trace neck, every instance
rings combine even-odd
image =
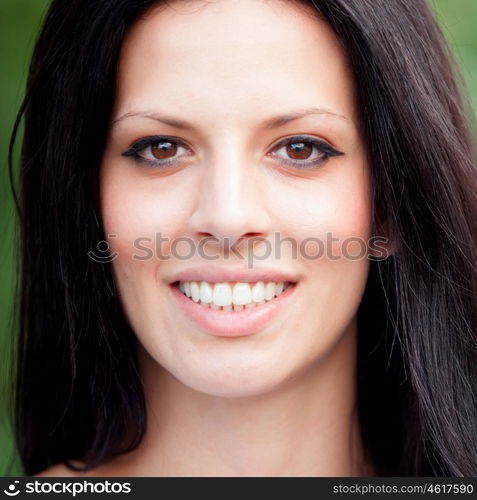
[[[271,392],[257,396],[242,398],[225,398],[200,393],[186,386],[159,365],[140,347],[140,360],[148,412],[148,428],[140,447],[115,461],[124,474],[146,476],[337,476],[345,477],[373,475],[373,471],[366,459],[361,440],[356,400],[356,325],[354,322],[326,357]]]

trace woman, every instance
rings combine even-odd
[[[27,475],[162,476],[271,476],[474,475],[477,471],[477,408],[474,389],[477,378],[476,168],[473,145],[443,39],[425,1],[383,0],[160,2],[137,0],[52,2],[33,57],[23,113],[25,120],[20,203],[22,230],[21,324],[15,422],[18,448]]]

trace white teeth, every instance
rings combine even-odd
[[[200,297],[201,301],[207,303],[211,303],[213,300],[213,290],[209,283],[202,281],[200,285]]]
[[[191,282],[190,287],[191,293],[191,297],[194,302],[198,302],[200,300],[200,296],[199,285],[196,283],[198,282]]]
[[[231,286],[227,283],[217,283],[214,288],[213,295],[213,301],[216,305],[223,306],[230,306],[232,303],[232,291]]]
[[[265,296],[265,300],[271,300],[275,295],[275,283],[271,282],[265,286],[265,293],[264,291]]]
[[[279,295],[287,289],[290,284],[289,282],[258,282],[254,284],[246,283],[238,283],[232,284],[224,282],[220,283],[210,283],[205,281],[197,282],[193,281],[189,282],[183,281],[179,281],[179,288],[184,294],[195,302],[215,310],[222,309],[226,311],[238,311],[255,307],[261,305]]]
[[[252,301],[252,294],[250,286],[248,283],[235,283],[233,290],[233,295],[232,300],[235,305],[246,305]]]
[[[252,291],[252,300],[257,303],[259,303],[264,300],[264,283],[262,282],[258,282],[253,286]]]

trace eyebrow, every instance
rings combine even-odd
[[[279,127],[289,122],[302,118],[306,116],[315,114],[322,115],[328,115],[339,118],[346,121],[350,120],[345,116],[325,108],[311,107],[290,112],[286,114],[276,116],[268,119],[262,123],[262,128],[267,129],[271,129]],[[175,118],[152,111],[132,111],[124,114],[112,121],[112,125],[130,117],[140,116],[154,120],[179,129],[189,130],[193,130],[196,128],[193,124],[183,120],[179,120]]]

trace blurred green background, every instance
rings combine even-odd
[[[20,104],[27,74],[28,62],[41,21],[50,0],[0,0],[0,191],[0,226],[3,236],[0,240],[0,475],[24,475],[15,456],[7,415],[8,409],[6,387],[12,382],[9,373],[9,344],[11,337],[10,313],[13,301],[13,281],[15,277],[14,232],[14,209],[8,180],[7,163],[8,142],[15,116]],[[430,0],[430,4],[434,7],[458,62],[470,96],[469,107],[477,111],[477,0]]]

